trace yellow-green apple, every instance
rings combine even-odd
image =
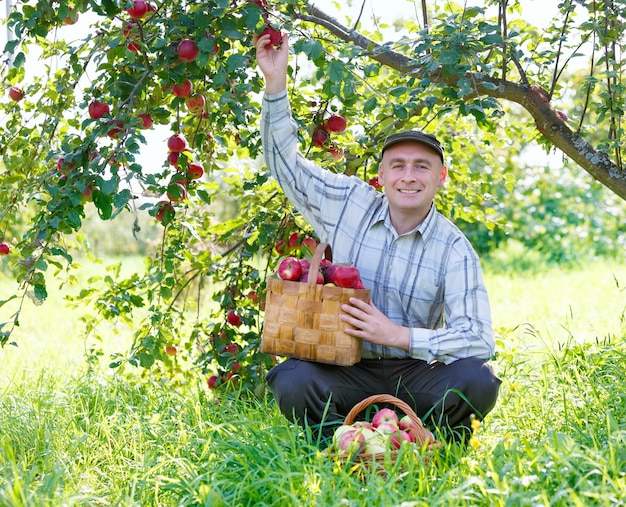
[[[385,453],[388,448],[388,442],[384,436],[376,433],[367,440],[363,452],[367,454],[378,454]]]

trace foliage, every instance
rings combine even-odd
[[[157,1],[143,18],[131,19],[127,10],[134,2],[107,0],[23,0],[13,9],[6,24],[16,37],[7,44],[1,74],[4,85],[22,87],[25,97],[17,101],[8,98],[0,104],[5,117],[0,132],[3,171],[0,175],[0,239],[11,244],[8,264],[19,286],[0,306],[16,298],[40,305],[48,299],[50,278],[72,268],[77,251],[86,248],[84,229],[90,208],[106,223],[125,217],[136,237],[159,221],[163,236],[147,257],[144,271],[121,278],[112,273],[89,280],[76,297],[76,304],[93,309],[83,317],[86,335],[106,339],[110,324],[137,323],[129,352],[113,357],[112,366],[130,365],[153,369],[156,375],[166,370],[185,371],[165,349],[175,347],[188,369],[217,374],[224,383],[236,373],[231,387],[254,390],[275,359],[259,353],[265,277],[275,268],[279,255],[273,246],[294,234],[310,235],[310,229],[290,207],[261,162],[258,124],[263,83],[254,63],[252,39],[267,23],[289,30],[294,53],[289,92],[294,115],[301,128],[301,151],[332,170],[368,179],[375,175],[377,154],[386,134],[398,128],[434,129],[452,154],[451,184],[439,195],[438,207],[452,219],[483,223],[490,233],[503,223],[504,214],[498,214],[498,200],[512,191],[515,180],[499,163],[499,157],[516,154],[523,146],[509,140],[531,138],[535,128],[514,120],[506,122],[496,79],[512,75],[549,87],[551,69],[564,49],[572,49],[577,39],[563,37],[564,47],[555,50],[556,32],[551,28],[535,46],[536,31],[518,19],[506,29],[481,7],[462,8],[454,3],[431,14],[429,30],[407,21],[404,26],[412,35],[387,44],[380,30],[369,34],[380,53],[337,35],[334,25],[310,15],[311,7],[299,0],[274,3],[267,12],[254,1]],[[332,137],[330,146],[318,147],[310,140],[313,130],[333,112],[348,118],[349,129]],[[605,81],[589,82],[605,110],[587,112],[598,123],[615,122],[619,114],[617,99],[606,95]],[[155,142],[139,114],[148,114],[164,140],[177,133],[185,137],[190,148],[173,160],[164,141]],[[19,323],[20,310],[0,326],[0,344],[11,343]],[[190,62],[179,59],[176,48],[183,38],[196,41],[198,57]],[[187,78],[191,83],[195,100],[206,101],[200,108],[174,92]],[[611,38],[598,44],[619,44],[621,30],[604,11],[598,15],[611,26]],[[400,69],[381,59],[395,56],[420,66]],[[100,118],[87,112],[94,100],[109,107]],[[597,139],[609,152],[620,152],[614,138]],[[80,23],[92,23],[82,39],[70,40]],[[140,155],[145,144],[157,163],[144,164]],[[478,68],[490,78],[479,83],[467,77]],[[191,163],[201,164],[205,176],[192,180]],[[237,312],[243,324],[228,323],[228,311]],[[567,20],[568,35],[586,29]],[[619,61],[606,59],[607,73],[619,68]],[[36,59],[39,72],[30,74]]]

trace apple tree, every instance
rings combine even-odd
[[[371,30],[363,22],[365,4],[342,20],[303,0],[151,0],[20,0],[15,3],[5,23],[12,36],[6,44],[0,73],[6,93],[0,104],[4,121],[0,125],[0,258],[17,282],[16,291],[0,300],[0,306],[17,308],[10,318],[0,324],[0,344],[16,341],[20,306],[26,301],[45,303],[49,278],[72,267],[76,253],[86,247],[80,235],[86,215],[94,212],[112,228],[120,214],[133,214],[136,234],[147,220],[161,224],[161,236],[143,271],[120,277],[116,270],[82,288],[74,300],[91,310],[84,315],[85,335],[105,340],[104,322],[121,322],[132,327],[132,341],[127,352],[114,356],[112,366],[135,365],[164,375],[202,373],[210,387],[256,387],[276,359],[260,353],[265,280],[285,253],[307,254],[311,229],[288,204],[264,165],[258,132],[263,81],[256,67],[252,38],[266,29],[288,31],[293,51],[289,91],[294,116],[301,127],[301,149],[308,157],[338,172],[356,175],[376,186],[377,156],[385,136],[397,129],[420,128],[435,132],[448,149],[452,182],[438,195],[438,207],[453,219],[480,222],[493,229],[500,225],[494,188],[511,190],[515,182],[501,160],[518,155],[533,139],[547,150],[558,149],[620,198],[626,199],[626,176],[622,154],[624,95],[622,60],[624,0],[589,3],[571,0],[559,3],[559,14],[543,32],[524,21],[522,1],[506,0],[461,3],[421,0],[405,19],[376,20]],[[394,22],[399,36],[392,39],[384,28]],[[574,75],[582,85],[574,90],[569,85]]]

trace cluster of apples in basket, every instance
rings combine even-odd
[[[299,259],[293,256],[283,258],[277,268],[276,273],[281,279],[291,281],[307,282],[310,276],[316,276],[316,283],[321,284],[346,288],[362,289],[364,288],[359,271],[355,266],[337,263],[333,263],[326,259],[321,259],[319,271],[314,275],[310,273],[310,269],[311,265],[309,259],[305,258]]]
[[[350,425],[345,424],[338,427],[333,434],[333,446],[339,454],[351,455],[364,454],[379,454],[384,453],[389,449],[399,449],[404,442],[411,444],[419,443],[418,438],[420,430],[414,421],[407,415],[399,419],[397,413],[389,408],[382,408],[374,414],[371,422],[365,421],[357,421]]]

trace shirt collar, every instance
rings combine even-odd
[[[405,233],[405,235],[419,233],[425,241],[432,235],[436,221],[435,216],[437,212],[434,202],[426,217],[419,225],[409,232]],[[393,225],[390,218],[387,197],[383,195],[383,199],[379,208],[375,211],[373,223],[378,223],[383,222],[388,229],[395,232]]]

